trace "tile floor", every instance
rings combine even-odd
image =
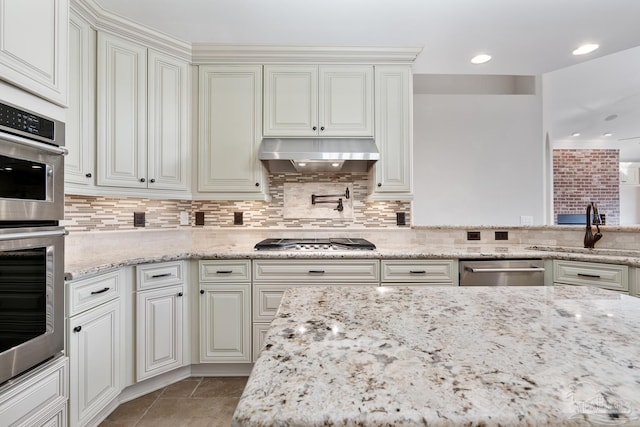
[[[195,377],[183,380],[156,391],[120,405],[106,420],[101,423],[99,427],[142,427],[146,426],[165,427],[228,427],[237,404],[247,381],[247,377]]]

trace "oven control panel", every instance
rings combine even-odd
[[[26,134],[40,137],[51,141],[55,140],[55,122],[42,117],[14,107],[6,104],[0,103],[0,129],[8,131],[17,131],[22,134]]]

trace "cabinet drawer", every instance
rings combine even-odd
[[[254,261],[254,280],[268,282],[297,282],[305,284],[316,284],[323,283],[328,284],[365,283],[370,284],[379,282],[379,260],[290,260],[262,260]]]
[[[67,315],[72,316],[97,306],[103,303],[119,297],[121,292],[124,287],[124,271],[121,269],[112,272],[99,275],[91,278],[74,281],[67,283],[67,303],[68,311]]]
[[[554,283],[597,286],[603,288],[622,291],[628,291],[628,266],[585,262],[556,260],[554,263]]]
[[[382,277],[381,282],[405,283],[453,284],[457,284],[458,276],[457,262],[453,260],[382,260]]]
[[[253,322],[269,322],[274,318],[285,290],[291,287],[295,287],[297,285],[264,285],[258,284],[253,286]]]
[[[212,260],[207,260],[199,262],[200,280],[202,282],[219,282],[223,283],[246,282],[251,280],[251,260],[226,260],[222,261]]]
[[[184,283],[184,263],[181,261],[175,261],[173,262],[156,263],[150,264],[140,265],[136,267],[137,277],[137,290],[142,290],[174,285],[178,285]]]

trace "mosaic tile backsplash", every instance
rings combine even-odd
[[[396,227],[396,212],[405,212],[406,223],[410,224],[410,202],[398,201],[367,201],[369,176],[365,173],[331,174],[270,174],[270,202],[254,201],[166,200],[140,198],[126,198],[95,196],[65,195],[65,226],[70,231],[109,231],[133,229],[133,212],[146,212],[146,229],[172,229],[184,227],[180,225],[180,212],[189,212],[189,226],[195,225],[195,212],[204,212],[206,228],[332,228],[342,228],[359,229]],[[350,199],[345,202],[343,212],[335,211],[333,204],[322,204],[310,209],[311,194],[332,194],[344,191],[349,186]],[[243,225],[234,225],[234,212],[243,212]]]

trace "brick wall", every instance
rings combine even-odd
[[[596,203],[601,214],[606,214],[606,225],[618,225],[620,213],[619,188],[619,149],[556,149],[553,153],[554,211],[554,223],[557,223],[557,214],[585,214],[587,204],[592,201]]]

